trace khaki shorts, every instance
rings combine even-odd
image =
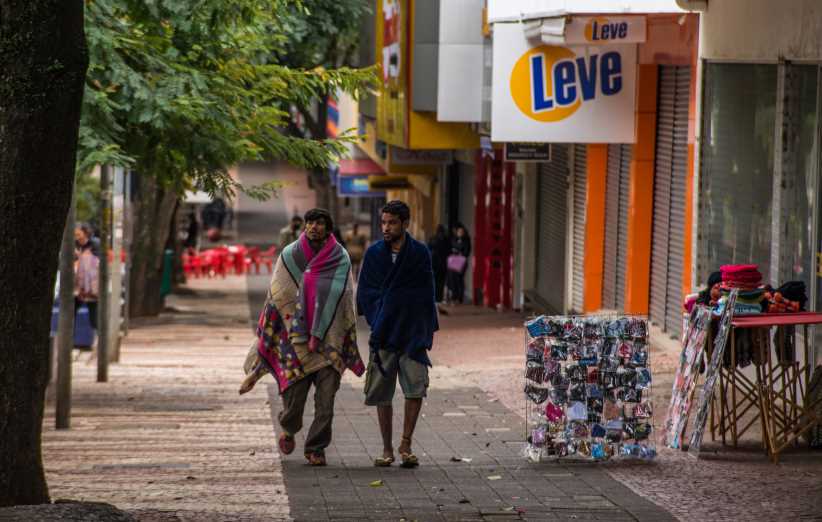
[[[405,399],[416,399],[426,397],[429,384],[428,366],[414,360],[405,353],[381,350],[379,354],[385,375],[380,372],[373,360],[375,356],[371,354],[366,376],[365,387],[365,404],[371,406],[392,405],[398,376]]]

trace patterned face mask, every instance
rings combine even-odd
[[[650,370],[646,368],[642,368],[637,370],[636,386],[641,389],[646,389],[650,387],[652,378]]]
[[[632,319],[629,326],[628,331],[633,339],[644,340],[647,336],[647,329],[645,321],[638,319]]]
[[[589,432],[587,425],[583,422],[572,422],[570,426],[570,433],[572,437],[577,439],[584,438],[588,438]]]
[[[525,393],[529,400],[537,404],[541,404],[547,400],[549,394],[549,390],[545,388],[536,387],[529,384],[525,388]]]
[[[586,390],[584,384],[572,384],[569,389],[569,397],[571,401],[585,401],[586,397]]]
[[[582,325],[572,320],[569,320],[564,323],[563,328],[563,338],[567,341],[578,341],[582,338],[583,334],[583,330]]]
[[[530,364],[536,366],[543,366],[544,362],[543,349],[541,348],[529,348],[526,357],[526,364]]]
[[[557,342],[551,345],[551,357],[558,361],[563,361],[567,360],[568,356],[568,344],[563,342]]]
[[[551,390],[550,394],[552,402],[556,404],[561,405],[567,404],[568,400],[567,388],[558,388],[556,387]]]
[[[530,321],[526,322],[525,326],[529,334],[533,338],[537,338],[548,334],[548,330],[546,327],[543,317],[538,317]]]
[[[591,454],[593,458],[598,459],[603,459],[607,457],[605,449],[605,445],[601,443],[596,443],[592,445],[592,450]]]
[[[633,389],[622,389],[618,394],[618,398],[624,402],[633,402],[631,403],[641,402],[642,395],[641,390]]]
[[[625,369],[624,371],[617,373],[619,380],[619,385],[627,387],[632,387],[636,386],[637,380],[637,372],[632,369]]]
[[[614,430],[608,429],[606,432],[606,441],[614,443],[619,443],[622,439],[622,430]]]
[[[569,378],[572,382],[583,383],[587,381],[587,370],[583,366],[577,365],[569,365],[566,370]]]
[[[606,336],[615,339],[623,337],[624,330],[622,324],[619,320],[609,322],[605,327]]]
[[[641,349],[635,350],[633,354],[630,359],[630,364],[635,367],[643,367],[647,366],[647,362],[648,356],[647,349]]]
[[[570,421],[583,421],[583,422],[587,420],[587,409],[585,403],[576,401],[575,402],[571,402],[567,409],[566,413],[567,417]]]
[[[591,436],[594,438],[604,438],[606,434],[606,428],[599,424],[594,424],[591,430]]]
[[[545,409],[545,415],[549,422],[556,423],[564,419],[564,412],[562,408],[552,402],[548,402]]]
[[[586,393],[588,397],[593,398],[602,399],[603,397],[602,389],[596,384],[586,384]]]
[[[621,409],[615,401],[609,400],[604,400],[604,414],[605,418],[609,420],[616,419],[621,419],[622,415]]]
[[[635,426],[634,434],[634,438],[638,441],[644,440],[648,439],[652,431],[652,427],[650,423],[640,423]]]
[[[545,378],[545,368],[542,366],[532,367],[530,366],[526,368],[526,378],[534,382],[539,383],[544,382]]]
[[[536,446],[541,446],[545,444],[547,437],[545,427],[541,426],[531,431],[531,443]]]
[[[628,359],[632,356],[633,352],[632,347],[630,343],[626,341],[622,341],[619,345],[617,350],[618,356],[624,359]]]
[[[586,339],[596,339],[600,338],[604,336],[604,331],[603,326],[601,322],[597,320],[586,320],[583,327],[583,334]]]
[[[545,381],[549,381],[553,382],[554,377],[560,374],[561,370],[561,366],[559,362],[552,360],[546,360],[544,365],[545,371]]]
[[[650,403],[646,402],[647,403],[641,403],[636,405],[634,409],[634,416],[638,418],[650,418],[652,414],[652,409]]]

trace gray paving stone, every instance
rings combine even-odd
[[[425,401],[415,436],[414,449],[421,462],[419,469],[407,470],[395,465],[389,468],[373,468],[373,458],[381,454],[382,445],[374,409],[361,407],[362,394],[344,381],[336,399],[337,408],[334,421],[334,442],[327,452],[329,467],[317,469],[304,465],[300,454],[284,458],[283,474],[292,514],[296,518],[302,515],[321,516],[316,520],[392,520],[423,521],[589,520],[672,520],[671,515],[616,482],[600,466],[557,462],[531,463],[521,457],[523,425],[521,419],[497,403],[486,402],[478,389],[435,390]],[[395,402],[395,435],[401,432],[402,401],[399,396]],[[274,420],[281,404],[276,394],[270,392],[271,412]],[[451,457],[470,458],[472,462],[452,462]],[[466,416],[442,416],[447,412],[466,412]],[[370,483],[379,479],[383,481],[382,487],[371,487]],[[313,411],[311,397],[305,411]],[[302,433],[297,435],[299,449],[302,442]],[[488,476],[500,476],[500,480],[489,480]],[[460,409],[457,405],[473,407]]]

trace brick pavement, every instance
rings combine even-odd
[[[347,373],[337,396],[333,441],[327,452],[329,467],[309,468],[302,456],[302,430],[295,453],[283,458],[282,467],[292,515],[295,520],[315,521],[336,520],[417,520],[421,521],[530,520],[675,520],[669,514],[613,479],[599,466],[586,464],[530,463],[521,456],[524,427],[523,420],[484,392],[463,380],[449,368],[433,368],[430,396],[425,401],[414,439],[414,449],[421,462],[419,469],[373,468],[372,461],[382,450],[375,409],[363,406],[362,381]],[[275,386],[269,385],[272,418],[276,419],[281,404]],[[402,404],[399,392],[395,402],[395,439],[399,439]],[[310,422],[313,403],[306,407],[306,427]],[[384,481],[381,487],[370,486],[375,479]],[[452,462],[453,458],[470,458],[470,462]]]
[[[168,302],[178,311],[135,323],[123,345],[121,363],[111,365],[109,383],[95,383],[96,362],[89,364],[85,353],[74,365],[72,430],[55,431],[52,400],[47,403],[43,437],[44,462],[52,498],[107,502],[131,513],[142,521],[164,520],[219,521],[288,519],[288,506],[263,386],[240,398],[236,392],[242,377],[241,363],[251,339],[248,327],[245,281],[239,277],[222,280],[194,280],[190,286],[196,290],[172,297]]]

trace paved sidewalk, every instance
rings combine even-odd
[[[43,438],[44,461],[52,499],[64,498],[111,503],[145,521],[197,521],[282,520],[288,518],[288,505],[266,401],[264,385],[240,398],[236,392],[242,377],[241,364],[251,339],[247,319],[246,286],[243,278],[230,277],[224,280],[195,280],[190,284],[194,291],[171,297],[167,303],[178,311],[134,323],[122,347],[121,363],[111,365],[109,383],[95,383],[96,363],[87,364],[88,353],[74,363],[72,430],[55,431],[53,401],[47,402]]]
[[[305,464],[300,435],[295,453],[283,458],[282,466],[292,515],[295,520],[315,521],[338,520],[478,521],[483,520],[636,520],[661,521],[674,519],[656,505],[638,496],[606,474],[600,466],[585,464],[530,463],[521,456],[524,427],[522,419],[479,389],[461,380],[452,370],[435,368],[432,372],[432,386],[415,434],[414,449],[421,462],[419,469],[375,468],[371,462],[382,450],[375,409],[363,406],[362,381],[347,373],[337,396],[333,443],[327,452],[329,467],[313,468]],[[275,385],[268,385],[273,419],[281,404]],[[395,401],[395,441],[399,441],[402,403],[399,397]],[[306,427],[310,422],[313,403],[306,407]],[[470,462],[453,462],[451,458],[467,458]],[[379,488],[369,485],[376,480],[383,480]]]

